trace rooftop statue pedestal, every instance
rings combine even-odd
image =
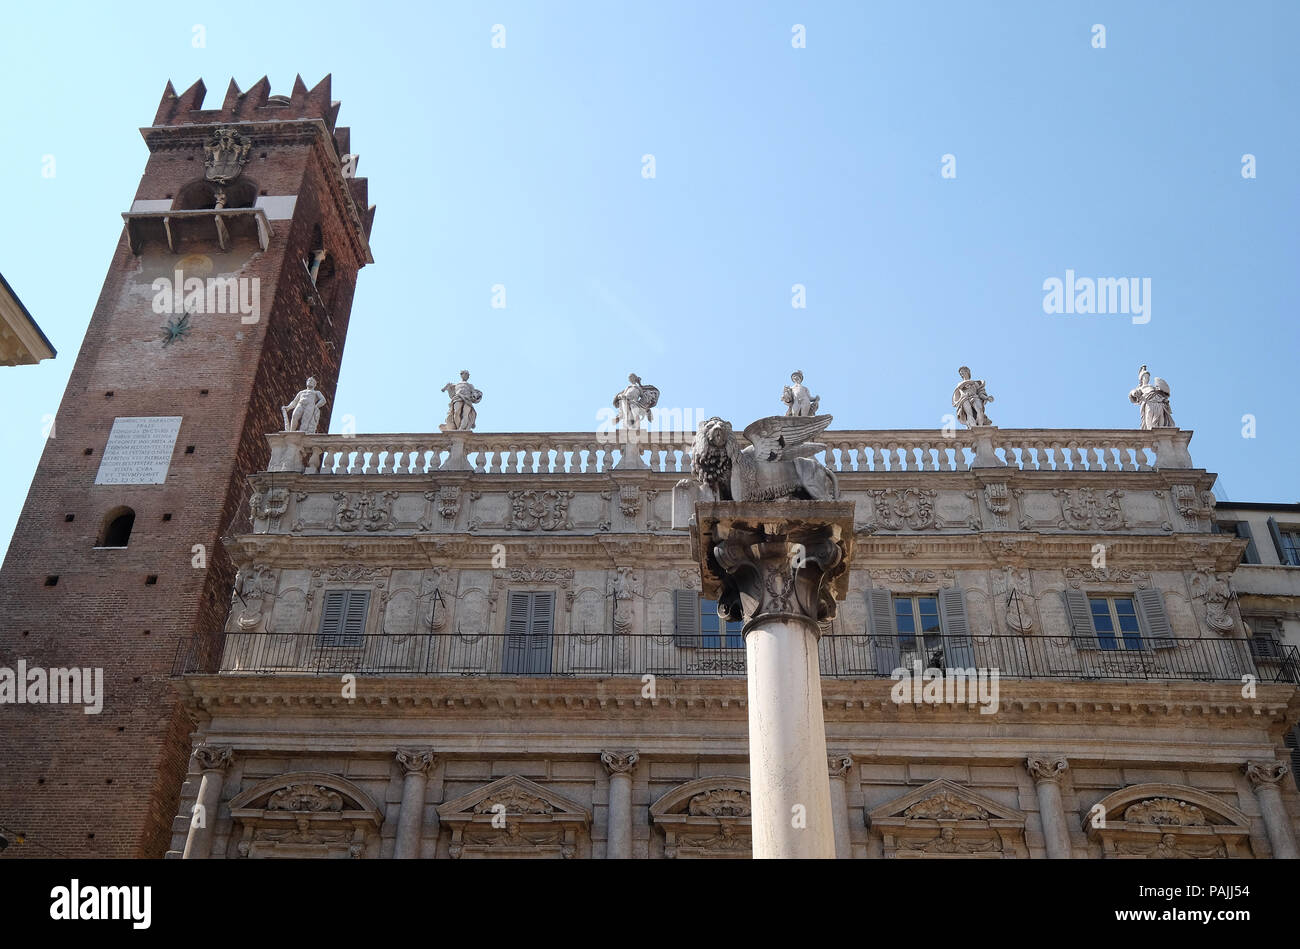
[[[818,655],[819,623],[833,619],[837,601],[846,597],[853,542],[854,502],[835,501],[779,500],[751,502],[697,502],[691,533],[693,554],[701,568],[703,594],[718,601],[719,615],[730,621],[743,620],[747,660],[753,856],[757,858],[835,858],[835,846]]]

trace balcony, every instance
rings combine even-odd
[[[325,637],[313,634],[226,633],[195,641],[177,651],[173,675],[270,676],[454,676],[492,678],[592,678],[656,676],[694,678],[740,678],[746,675],[745,648],[733,639],[696,646],[679,645],[671,635],[573,634],[531,638],[498,634],[435,633],[406,636],[372,635]],[[1244,676],[1254,676],[1259,683],[1300,683],[1300,647],[1278,644],[1275,655],[1253,655],[1248,639],[1175,638],[1143,643],[1143,649],[1079,648],[1071,637],[1002,635],[972,638],[961,646],[961,656],[946,661],[942,648],[925,650],[915,638],[845,634],[824,634],[819,645],[822,676],[834,679],[890,679],[894,669],[954,665],[997,671],[1000,678],[1087,681],[1190,681],[1242,683]]]

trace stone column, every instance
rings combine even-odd
[[[1047,857],[1053,859],[1068,859],[1072,857],[1072,847],[1064,811],[1060,786],[1063,775],[1070,768],[1067,759],[1061,755],[1030,755],[1026,762],[1026,768],[1035,782]]]
[[[853,764],[853,757],[843,754],[830,754],[827,759],[830,782],[830,791],[835,847],[835,856],[839,859],[846,859],[852,856],[851,847],[850,826],[847,797],[847,776]]]
[[[835,846],[818,657],[819,623],[833,619],[836,600],[845,597],[852,542],[852,502],[779,500],[770,502],[715,502],[699,504],[691,539],[702,567],[704,594],[717,597],[721,618],[744,621],[747,662],[753,853],[754,858],[835,858]]]
[[[428,773],[436,759],[433,751],[426,749],[401,749],[396,752],[397,762],[404,772],[404,782],[398,817],[398,822],[393,859],[405,859],[418,858],[420,854]]]
[[[632,855],[632,811],[631,807],[632,773],[639,761],[639,753],[601,751],[601,761],[609,775],[607,859],[629,859]]]
[[[1296,859],[1300,857],[1289,817],[1282,800],[1279,783],[1291,770],[1285,762],[1248,762],[1242,768],[1251,784],[1259,804],[1274,857],[1278,859]]]
[[[229,746],[218,746],[199,745],[193,753],[202,770],[198,799],[191,815],[191,822],[183,853],[183,859],[206,859],[211,856],[212,829],[217,819],[219,806],[224,783],[224,776],[233,758],[233,748]]]

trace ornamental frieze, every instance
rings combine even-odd
[[[905,488],[898,489],[871,490],[866,493],[873,499],[876,516],[876,529],[900,530],[906,527],[912,530],[922,530],[936,527],[935,504],[938,494],[937,490]]]
[[[1084,568],[1066,567],[1064,571],[1065,580],[1073,589],[1079,589],[1085,583],[1113,583],[1117,582],[1130,583],[1139,588],[1149,587],[1151,583],[1151,573],[1143,571],[1115,568]]]
[[[392,506],[399,492],[391,491],[379,493],[372,491],[352,492],[335,492],[332,496],[338,503],[335,511],[334,526],[341,531],[350,532],[360,529],[367,531],[392,530],[395,526],[392,519]]]
[[[571,491],[549,490],[543,491],[526,490],[508,492],[511,509],[510,528],[518,530],[529,531],[538,530],[549,531],[574,528],[568,518],[568,508],[570,500],[575,494]]]
[[[1085,529],[1117,530],[1128,526],[1120,502],[1125,493],[1117,489],[1100,492],[1090,487],[1074,489],[1054,489],[1052,494],[1060,500],[1062,518],[1058,525],[1061,529]]]

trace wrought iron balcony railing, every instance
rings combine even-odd
[[[648,674],[671,677],[724,678],[745,676],[747,656],[738,636],[703,636],[688,644],[668,635],[575,634],[533,637],[486,634],[435,633],[406,636],[373,635],[341,636],[229,632],[195,640],[178,650],[173,674],[268,675],[330,675],[512,677],[639,677]],[[1241,683],[1246,675],[1259,681],[1300,684],[1300,648],[1281,644],[1265,656],[1246,639],[1198,638],[1079,640],[1072,637],[1003,635],[939,641],[927,645],[917,638],[828,633],[821,638],[819,647],[822,676],[836,679],[890,678],[896,669],[954,668],[996,670],[1000,678],[1033,679],[1143,681],[1193,680]]]

